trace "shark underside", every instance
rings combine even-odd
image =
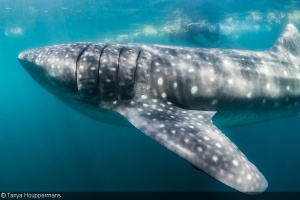
[[[38,83],[74,109],[94,119],[108,123],[125,126],[134,126],[146,135],[221,182],[239,191],[247,193],[261,193],[267,188],[268,184],[264,176],[228,138],[221,132],[220,128],[236,126],[285,117],[291,117],[299,115],[300,99],[300,36],[297,29],[289,23],[272,48],[262,51],[188,48],[154,45],[130,44],[79,43],[65,44],[34,49],[22,52],[18,58],[20,62],[28,72]]]

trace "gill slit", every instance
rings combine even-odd
[[[76,61],[75,76],[75,78],[77,90],[79,97],[80,98],[81,98],[78,86],[78,75],[77,77],[78,69],[78,63],[82,55],[85,51],[86,49],[92,45],[92,43],[89,44],[85,47],[83,49],[79,54]]]
[[[119,79],[119,75],[120,61],[121,56],[122,52],[123,51],[125,47],[122,47],[119,53],[118,64],[116,72],[116,92],[117,100],[121,99],[120,98],[120,92]]]
[[[97,78],[98,86],[99,100],[100,102],[101,100],[101,94],[100,79],[100,74],[101,64],[101,60],[103,53],[105,49],[105,48],[109,46],[109,44],[106,44],[101,51],[99,58],[98,67],[98,74]]]
[[[135,84],[136,76],[138,68],[138,61],[143,50],[140,50],[137,57],[136,61],[136,65],[134,73],[133,84],[133,91],[135,91],[135,90],[134,87],[135,89]],[[135,97],[135,94],[134,95]]]

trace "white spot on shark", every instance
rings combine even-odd
[[[191,68],[187,71],[191,73],[194,72],[194,68]]]
[[[208,140],[207,141],[210,139],[208,138],[210,137],[204,136],[204,140]]]
[[[197,86],[193,86],[191,89],[191,94],[195,94],[198,90],[198,87]]]
[[[160,87],[163,83],[163,78],[161,77],[159,77],[157,82],[159,86],[160,84]]]
[[[251,174],[247,174],[247,179],[249,180],[253,179],[252,178]]]
[[[213,155],[212,158],[213,161],[216,162],[218,161],[218,157],[215,155]]]
[[[220,143],[216,143],[216,145],[219,149],[220,148],[222,147]]]
[[[238,166],[238,164],[239,164],[237,160],[233,160],[232,163],[234,166]]]
[[[204,151],[203,150],[201,147],[197,147],[197,151],[200,152]]]

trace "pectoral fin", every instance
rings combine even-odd
[[[153,99],[151,100],[145,100],[137,101],[121,105],[115,110],[125,117],[139,130],[159,143],[180,156],[189,162],[194,166],[202,170],[221,182],[239,191],[247,193],[258,193],[262,192],[266,189],[268,184],[264,177],[253,164],[249,162],[243,154],[212,122],[212,117],[216,112],[204,111],[185,110],[175,106],[168,102]]]

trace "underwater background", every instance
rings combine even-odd
[[[195,47],[208,47],[263,50],[271,47],[287,23],[293,23],[299,30],[300,26],[300,1],[296,0],[150,0],[146,1],[132,0],[83,0],[79,1],[69,0],[1,0],[0,7],[0,191],[36,192],[41,191],[57,192],[70,191],[168,191],[235,191],[202,172],[195,169],[181,158],[145,136],[136,129],[114,126],[95,121],[80,114],[68,107],[41,87],[26,73],[17,60],[17,55],[23,50],[41,46],[82,41],[162,44]],[[287,118],[253,125],[222,130],[264,175],[269,183],[268,191],[300,191],[300,118]],[[213,33],[217,32],[218,38],[211,39],[205,32],[187,29],[188,25],[205,27]]]

